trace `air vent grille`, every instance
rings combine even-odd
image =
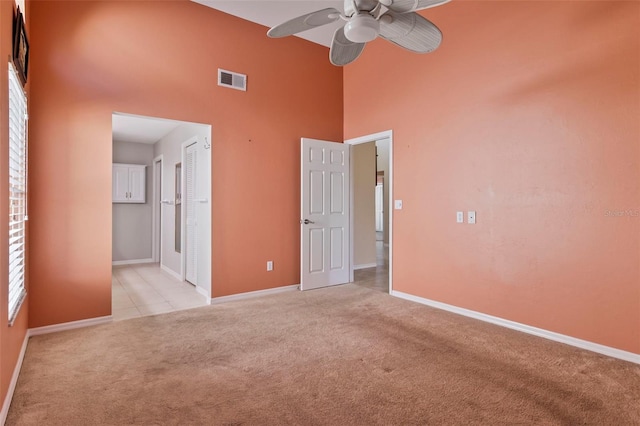
[[[233,72],[221,69],[218,69],[218,85],[244,91],[246,91],[247,83],[247,77],[246,75]]]

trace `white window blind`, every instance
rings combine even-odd
[[[27,213],[27,112],[26,97],[12,63],[9,62],[9,162],[9,288],[8,307],[9,323],[12,324],[26,295],[25,282],[25,252],[26,248],[25,227],[25,222],[28,218]]]

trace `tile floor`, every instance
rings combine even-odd
[[[382,241],[376,241],[377,263],[376,267],[357,270],[354,271],[354,283],[361,286],[388,293],[389,291],[389,248],[384,246]]]
[[[182,282],[160,269],[159,264],[138,264],[132,265],[114,266],[112,270],[112,316],[114,321],[164,313],[198,307],[207,305],[206,297],[196,291],[195,286],[187,282]],[[388,281],[389,266],[388,247],[384,247],[382,241],[377,241],[377,267],[358,270],[354,271],[355,284],[376,290],[385,292],[389,292]]]
[[[159,264],[138,264],[134,265],[114,266],[112,270],[112,316],[114,321],[187,309],[207,305],[206,297],[197,292],[194,286],[187,282],[182,282],[160,269]]]

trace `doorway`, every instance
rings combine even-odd
[[[393,136],[391,130],[347,140],[342,143],[301,138],[301,210],[300,215],[301,237],[300,254],[301,258],[300,281],[301,290],[330,286],[355,281],[355,271],[359,265],[362,270],[373,274],[380,285],[382,291],[392,293],[393,227],[392,195],[393,191]],[[354,206],[356,202],[351,174],[354,167],[354,157],[351,152],[355,146],[377,142],[384,143],[388,148],[386,152],[385,172],[388,201],[384,203],[386,207],[386,225],[383,229],[388,245],[382,240],[378,251],[375,235],[375,204],[373,200],[374,186],[377,182],[377,173],[375,165],[364,179],[370,187],[372,196],[369,210],[373,240],[376,245],[376,260],[364,265],[356,262],[354,247]],[[343,270],[347,274],[342,278],[338,279]],[[373,166],[375,154],[370,161]],[[358,278],[363,277],[358,271]]]
[[[211,126],[202,124],[118,113],[113,113],[113,162],[131,164],[146,169],[146,197],[137,204],[113,204],[113,272],[112,313],[117,320],[116,308],[127,308],[131,317],[164,312],[209,304],[211,300],[211,173]],[[187,240],[184,226],[197,225],[199,231],[191,232],[198,237]],[[190,208],[180,200],[182,192],[190,192]],[[189,167],[175,167],[189,162]],[[176,179],[176,170],[180,171],[180,177]],[[187,179],[192,183],[187,188]],[[191,268],[184,264],[190,262]]]
[[[392,293],[392,219],[393,215],[392,204],[393,175],[392,166],[393,139],[392,130],[351,139],[344,142],[351,145],[352,190],[351,195],[351,281],[372,289]],[[376,206],[376,191],[379,202]],[[364,174],[358,177],[359,170]]]

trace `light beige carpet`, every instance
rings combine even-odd
[[[8,425],[391,425],[441,424],[640,425],[640,366],[632,364],[437,310],[352,285],[307,292],[292,292],[121,322],[31,338],[7,421]]]

